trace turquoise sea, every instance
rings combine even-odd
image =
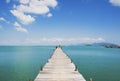
[[[40,67],[44,65],[53,52],[55,48],[55,46],[0,46],[0,81],[29,81],[30,78],[34,80],[40,70]],[[78,68],[81,74],[83,74],[84,78],[88,81],[89,81],[89,78],[93,78],[93,81],[120,81],[120,49],[114,48],[108,48],[93,46],[64,46],[63,49],[65,53],[69,55],[74,62],[75,64]]]

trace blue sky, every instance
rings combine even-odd
[[[50,45],[55,44],[53,45],[60,44],[73,44],[84,43],[105,42],[109,42],[113,43],[118,44],[120,45],[120,17],[120,0],[0,0],[0,45]]]

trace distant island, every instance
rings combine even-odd
[[[120,45],[115,44],[113,43],[101,42],[99,43],[93,43],[89,44],[87,43],[77,44],[69,45],[72,46],[101,46],[107,48],[120,48]]]
[[[111,43],[95,43],[91,44],[88,45],[88,44],[85,46],[91,46],[89,45],[94,46],[104,46],[106,48],[120,48],[120,45],[115,44]]]

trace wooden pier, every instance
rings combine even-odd
[[[77,68],[69,57],[62,51],[61,46],[57,46],[56,49],[50,59],[48,59],[48,61],[45,65],[45,66],[41,68],[41,70],[37,76],[34,81],[86,81],[82,75],[78,72]]]

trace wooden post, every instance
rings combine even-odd
[[[43,70],[43,66],[41,66],[41,72]]]
[[[75,71],[77,71],[77,66],[75,66]]]
[[[30,81],[32,81],[31,77],[29,80]]]
[[[71,63],[73,63],[72,59],[70,59],[71,61]]]
[[[49,63],[49,59],[48,58],[47,63]]]
[[[90,80],[91,81],[93,81],[91,77]]]

